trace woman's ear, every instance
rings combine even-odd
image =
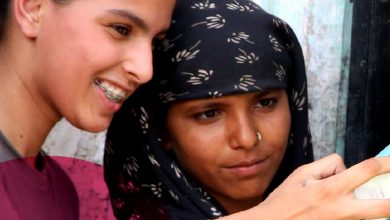
[[[21,30],[25,35],[26,36],[30,38],[35,38],[37,35],[39,27],[41,20],[41,7],[44,0],[14,0],[14,12],[16,20]]]

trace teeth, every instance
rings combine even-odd
[[[95,83],[104,93],[107,98],[111,101],[118,103],[122,101],[126,98],[126,92],[123,90],[104,81],[103,82],[99,80],[95,79]]]

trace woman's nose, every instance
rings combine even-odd
[[[142,84],[147,82],[151,79],[153,74],[152,55],[152,47],[151,43],[146,42],[144,43],[140,43],[129,48],[126,53],[126,57],[125,61],[123,65],[124,70],[129,74],[134,76],[137,80],[138,83]]]
[[[255,122],[251,117],[245,116],[247,117],[242,117],[236,121],[235,126],[233,123],[233,129],[231,129],[231,147],[237,149],[239,148],[250,149],[257,145],[258,143],[261,139],[261,134],[259,130],[258,130]]]

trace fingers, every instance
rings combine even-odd
[[[372,178],[378,175],[386,173],[390,173],[390,157],[371,158],[366,160],[351,167],[338,175],[331,177],[332,179],[334,178],[341,185],[349,186],[351,188],[355,188],[366,182]]]
[[[305,179],[305,180],[309,179],[314,180],[321,180],[339,173],[345,170],[346,169],[344,163],[342,159],[339,155],[335,154],[330,154],[332,155],[327,156],[309,164],[301,166],[301,167],[296,170],[297,174],[295,175],[301,175],[306,178]]]
[[[390,199],[385,199],[387,200],[355,200],[351,203],[351,207],[349,210],[356,212],[354,214],[353,212],[354,219],[371,219],[386,218],[390,217]]]
[[[390,157],[372,158],[346,169],[340,156],[334,154],[309,164],[300,167],[289,176],[283,184],[270,194],[266,201],[279,201],[280,196],[285,203],[292,209],[288,210],[293,214],[298,210],[300,216],[310,215],[311,216],[316,215],[324,217],[323,219],[365,219],[384,218],[390,216],[390,199],[374,200],[370,199],[362,200],[356,199],[354,195],[354,189],[358,186],[366,182],[370,179],[378,175],[386,173],[390,173]],[[300,203],[295,202],[297,197],[301,198]],[[294,201],[291,200],[291,195],[295,195]]]

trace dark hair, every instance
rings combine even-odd
[[[10,1],[12,0],[1,0],[0,5],[0,43],[4,37],[6,29],[6,25],[8,20],[9,9]]]

